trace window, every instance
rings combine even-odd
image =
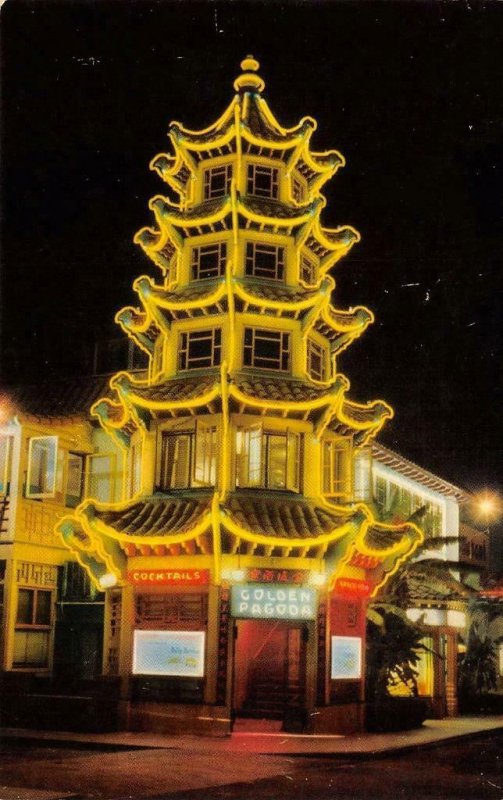
[[[290,333],[268,329],[245,328],[244,335],[244,355],[243,362],[245,366],[282,371],[288,371],[290,367]]]
[[[29,444],[28,467],[26,494],[27,498],[45,498],[54,497],[56,488],[57,446],[58,439],[56,436],[30,437]]]
[[[274,280],[282,280],[284,276],[285,256],[285,248],[283,247],[252,242],[246,243],[245,268],[245,276],[258,277]]]
[[[115,473],[116,465],[116,457],[112,454],[95,454],[88,457],[88,466],[87,495],[97,501],[105,503],[114,501],[115,497],[115,478],[118,477]]]
[[[9,495],[11,475],[12,451],[13,437],[6,435],[0,435],[0,494]]]
[[[278,199],[279,194],[279,172],[278,168],[254,164],[249,164],[247,172],[247,193],[258,197]]]
[[[441,536],[443,532],[443,528],[442,524],[443,520],[442,510],[438,504],[430,502],[425,503],[426,508],[426,512],[421,521],[421,525],[426,533],[431,536]]]
[[[327,376],[326,363],[326,350],[320,345],[312,339],[307,339],[307,371],[310,377],[315,380],[322,381],[326,380]]]
[[[19,588],[18,593],[18,600],[14,641],[14,648],[13,667],[48,667],[49,640],[51,622],[52,592],[47,590]]]
[[[291,182],[291,191],[294,201],[300,204],[304,203],[306,198],[306,188],[304,183],[297,177],[292,177]]]
[[[204,171],[204,200],[227,196],[230,192],[232,173],[232,167],[230,163],[224,165],[212,167]]]
[[[74,508],[80,503],[82,495],[83,477],[83,469],[84,461],[83,456],[69,452],[67,462],[66,490],[65,499],[65,505]]]
[[[262,426],[259,425],[247,428],[238,428],[236,435],[236,487],[260,487],[276,490],[283,490],[300,491],[300,435],[288,430],[279,432],[263,431]]]
[[[134,496],[141,490],[141,470],[142,448],[142,444],[140,440],[131,445],[129,453],[129,492],[130,498]]]
[[[163,366],[164,342],[162,337],[159,337],[155,344],[154,350],[151,363],[151,370],[152,378],[154,378],[162,372]]]
[[[206,486],[214,486],[216,482],[218,439],[216,426],[206,424],[198,420],[196,428],[189,431],[171,431],[163,432],[161,449],[160,486],[161,490]]]
[[[375,501],[378,507],[382,510],[386,509],[388,491],[387,490],[387,482],[385,478],[377,474],[375,481]]]
[[[316,265],[306,256],[303,253],[300,258],[300,278],[305,284],[311,285],[315,284],[316,280]]]
[[[219,365],[221,360],[221,330],[217,328],[194,331],[184,332],[180,334],[179,358],[179,371],[189,370],[210,367]]]
[[[350,442],[347,440],[329,440],[323,442],[323,492],[328,495],[334,496],[340,498],[347,498],[350,492]]]
[[[370,502],[371,498],[371,492],[370,488],[371,480],[371,453],[369,449],[363,449],[357,453],[355,458],[354,497],[356,501]]]
[[[222,276],[225,272],[226,254],[226,242],[217,242],[216,243],[192,248],[191,257],[191,265],[192,279],[197,280]]]

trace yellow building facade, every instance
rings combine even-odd
[[[110,380],[111,393],[94,404],[92,411],[125,460],[122,500],[111,504],[90,498],[58,522],[57,531],[105,597],[104,672],[121,680],[121,725],[132,730],[188,731],[221,735],[252,718],[269,719],[289,729],[339,732],[362,727],[366,603],[422,539],[413,523],[394,526],[378,524],[365,504],[354,501],[353,464],[355,453],[375,436],[393,412],[382,400],[361,404],[348,398],[349,380],[337,371],[339,354],[372,323],[372,313],[362,306],[341,311],[330,303],[335,283],[329,272],[360,238],[351,226],[328,229],[322,225],[323,186],[345,162],[337,151],[318,153],[310,147],[316,123],[308,116],[292,129],[282,128],[265,102],[256,60],[247,56],[235,84],[235,97],[216,123],[198,132],[172,122],[169,135],[173,153],[156,155],[150,165],[167,184],[171,198],[159,195],[150,201],[156,224],[140,230],[134,239],[162,273],[156,282],[143,275],[134,282],[140,305],[119,311],[117,323],[149,357],[148,375],[119,373]]]

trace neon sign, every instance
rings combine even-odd
[[[266,586],[259,584],[248,584],[244,585],[233,585],[231,591],[231,611],[234,617],[264,619],[283,619],[292,620],[297,619],[310,620],[315,618],[317,605],[317,591],[311,588],[290,585],[270,584]]]

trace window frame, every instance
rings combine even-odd
[[[306,204],[308,192],[307,185],[304,179],[297,173],[292,173],[290,180],[290,191],[292,200],[299,205]]]
[[[317,263],[302,251],[299,260],[299,278],[305,285],[312,286],[316,285],[316,279]],[[306,274],[308,269],[310,274]]]
[[[291,491],[300,494],[302,483],[302,454],[303,438],[302,434],[289,428],[276,430],[272,429],[264,429],[262,422],[246,426],[237,426],[234,441],[235,464],[234,473],[234,481],[237,489],[248,488],[265,489],[271,491]],[[274,485],[271,472],[271,449],[274,437],[285,439],[284,478],[284,486]]]
[[[279,329],[245,326],[243,333],[243,367],[254,369],[261,369],[275,372],[290,373],[292,361],[291,332]],[[256,354],[256,350],[257,342],[274,342],[277,335],[276,340],[279,348],[277,360],[270,356]],[[277,362],[277,367],[271,363],[265,363],[264,362]]]
[[[216,421],[210,422],[197,419],[191,426],[187,425],[179,429],[166,428],[160,431],[158,450],[159,454],[157,471],[156,488],[163,492],[194,488],[209,488],[214,487],[218,484],[219,454],[219,427]],[[178,437],[186,437],[188,442],[185,472],[185,479],[178,485],[173,485],[172,479],[166,480],[166,474],[168,463],[167,443],[170,438],[174,440]],[[176,461],[174,458],[172,466],[172,476],[176,468]],[[203,477],[198,477],[198,472],[202,469]],[[208,481],[204,480],[204,474],[207,474]]]
[[[177,365],[178,372],[189,372],[200,369],[205,369],[220,366],[222,353],[222,328],[218,326],[214,326],[209,328],[201,328],[191,330],[179,331],[178,338]],[[191,338],[201,341],[205,334],[210,341],[210,352],[208,356],[202,356],[190,357]],[[194,364],[189,363],[195,361],[195,362],[209,360],[210,363]]]
[[[286,246],[281,244],[269,244],[252,240],[245,241],[244,256],[244,276],[250,278],[257,278],[274,281],[284,281],[286,272]],[[269,256],[274,256],[274,267],[271,271],[267,266],[261,266],[257,264],[257,259],[260,255]]]
[[[226,162],[221,164],[215,164],[204,169],[203,172],[202,188],[203,194],[203,201],[212,200],[230,195],[233,171],[231,162]],[[212,183],[214,179],[216,182],[223,172],[223,189],[212,189]]]
[[[334,438],[324,438],[322,441],[321,456],[322,461],[321,466],[321,472],[322,492],[325,496],[334,497],[343,500],[348,500],[351,495],[351,485],[352,481],[351,470],[351,455],[352,447],[350,439]]]
[[[57,491],[58,471],[58,436],[50,435],[45,436],[33,436],[29,438],[28,447],[28,456],[26,478],[25,495],[27,499],[54,499]],[[52,480],[50,480],[47,474],[43,483],[39,478],[41,491],[33,491],[30,489],[31,485],[36,485],[31,482],[34,465],[34,448],[37,442],[45,442],[49,443],[52,453],[47,457],[52,459]],[[43,470],[50,475],[49,467],[42,464],[38,469],[39,474]],[[45,481],[49,484],[44,491]]]
[[[264,164],[252,161],[247,164],[246,175],[246,195],[265,199],[280,200],[280,168],[274,165]],[[260,180],[266,177],[269,185],[264,188],[260,186]]]
[[[12,476],[12,462],[13,454],[14,436],[10,434],[0,434],[0,495],[8,496],[10,492],[10,487]]]
[[[200,244],[192,246],[190,250],[190,279],[194,281],[209,280],[224,276],[227,260],[227,241],[220,240],[205,244]],[[215,252],[216,256],[215,274],[201,274],[201,261],[202,251],[211,251]],[[207,271],[212,268],[206,268]]]
[[[328,358],[328,349],[311,337],[308,337],[306,343],[306,372],[311,379],[322,383],[327,381],[329,379]],[[317,374],[315,369],[312,364],[313,359],[319,358],[320,363],[320,367]]]
[[[50,644],[54,621],[54,590],[46,587],[23,586],[17,586],[16,609],[16,614],[14,628],[14,649],[12,657],[12,670],[48,669],[50,665]],[[16,660],[16,640],[22,636],[25,640],[25,653],[30,634],[37,636],[42,636],[44,661]],[[19,621],[19,597],[21,592],[28,592],[32,594],[31,613],[31,622]],[[37,623],[38,597],[41,593],[49,595],[49,622]]]

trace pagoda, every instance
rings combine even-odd
[[[135,241],[160,270],[161,278],[139,277],[134,284],[139,306],[121,309],[116,322],[149,357],[148,374],[117,373],[110,381],[110,393],[93,405],[92,412],[123,455],[124,490],[122,502],[107,505],[88,498],[58,524],[58,531],[105,596],[104,672],[122,677],[121,721],[127,728],[224,734],[251,718],[267,719],[287,730],[342,732],[362,728],[366,604],[422,539],[414,524],[380,525],[359,498],[353,477],[354,453],[374,438],[393,411],[381,400],[361,404],[348,398],[349,380],[337,371],[338,357],[374,320],[370,311],[361,306],[340,311],[331,304],[335,283],[329,272],[361,237],[351,225],[328,229],[322,225],[323,186],[345,163],[338,151],[316,152],[310,148],[316,121],[306,116],[295,128],[282,128],[262,96],[264,85],[257,61],[250,55],[242,61],[233,100],[215,124],[196,132],[174,121],[168,131],[173,153],[157,155],[150,164],[169,188],[169,197],[157,195],[149,202],[156,223],[137,232]]]

